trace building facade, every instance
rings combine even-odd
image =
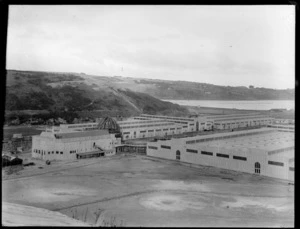
[[[274,119],[268,116],[259,114],[260,113],[252,113],[250,114],[238,114],[222,115],[206,116],[206,124],[205,129],[208,130],[214,129],[221,130],[226,130],[239,128],[248,127],[261,126],[265,126],[272,123]]]
[[[153,115],[143,114],[138,117],[135,117],[135,119],[145,119],[152,120],[159,119],[168,121],[187,126],[186,132],[188,132],[201,131],[205,129],[205,125],[206,119],[205,117],[197,117],[193,118],[183,117],[175,117],[169,116]]]
[[[225,169],[249,173],[294,181],[294,133],[283,130],[278,130],[270,128],[261,128],[261,129],[241,131],[184,138],[152,142],[147,143],[147,155],[150,156],[180,161],[207,166],[212,166]]]
[[[106,130],[74,131],[67,132],[63,131],[59,132],[59,131],[53,129],[52,131],[47,131],[43,132],[39,135],[32,137],[32,157],[41,159],[46,160],[66,160],[75,159],[79,157],[84,157],[85,152],[86,153],[90,154],[94,152],[96,154],[100,152],[105,155],[111,155],[115,154],[115,145],[119,145],[121,142],[119,138],[115,138],[114,134],[111,134]]]
[[[188,128],[188,125],[180,124],[164,120],[142,120],[132,119],[130,120],[124,121],[120,121],[118,122],[123,138],[123,140],[141,138],[145,138],[159,136],[165,136],[182,133],[187,132]]]

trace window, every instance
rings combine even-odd
[[[233,156],[233,159],[240,160],[248,161],[247,160],[247,158],[245,157],[237,156]]]
[[[268,164],[273,165],[280,166],[284,166],[284,163],[280,162],[270,161],[268,161]]]
[[[171,149],[171,146],[161,145],[161,148],[170,149]]]
[[[145,133],[147,131],[140,131],[140,133]]]
[[[156,131],[161,131],[161,129],[156,129]]]
[[[294,171],[294,167],[289,167],[290,172],[291,171]]]
[[[48,152],[48,156],[50,153],[51,152]]]
[[[123,134],[130,134],[130,132],[123,132]]]
[[[62,150],[60,153],[61,154],[63,154]]]
[[[148,130],[148,132],[154,132],[154,130]]]
[[[168,131],[168,129],[163,129],[163,131]]]
[[[52,154],[54,154],[54,151],[52,151]]]
[[[201,154],[206,155],[214,156],[213,155],[213,153],[212,152],[202,151],[201,150]]]
[[[198,153],[198,151],[196,150],[190,149],[186,149],[186,152],[194,153]]]
[[[57,152],[56,150],[56,154],[59,154],[58,150]]]
[[[256,174],[260,174],[260,163],[256,162],[255,165],[255,172]]]
[[[158,148],[154,146],[148,146],[149,149],[153,149],[157,150]]]
[[[225,154],[223,154],[217,153],[216,156],[219,157],[229,158],[229,155]]]

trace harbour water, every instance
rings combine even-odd
[[[256,110],[260,110],[281,109],[285,109],[289,110],[291,109],[295,109],[295,101],[293,100],[242,100],[236,101],[232,100],[228,101],[224,100],[163,100],[170,102],[181,105],[190,106],[206,107],[223,108],[237,109]]]

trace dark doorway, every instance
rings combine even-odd
[[[180,160],[180,151],[178,149],[176,152],[176,160]]]

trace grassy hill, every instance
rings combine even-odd
[[[68,118],[68,122],[76,117],[90,117],[95,118],[107,115],[114,116],[127,116],[136,115],[141,113],[183,116],[189,114],[187,109],[178,105],[162,101],[159,99],[192,99],[199,100],[203,99],[210,100],[259,100],[294,99],[295,95],[294,89],[279,90],[264,88],[233,87],[182,81],[172,81],[149,79],[142,79],[117,76],[113,77],[89,75],[82,73],[37,72],[31,71],[25,71],[7,70],[5,110],[7,115],[12,116],[18,116],[18,112],[30,110],[26,114],[47,112]]]
[[[183,100],[187,99],[198,100],[284,100],[295,99],[295,94],[294,89],[290,89],[280,90],[265,88],[251,88],[240,86],[241,87],[222,86],[210,84],[192,82],[180,81],[165,81],[151,80],[139,79],[141,80],[136,80],[136,84],[141,85],[147,85],[146,89],[144,92],[151,95],[161,99],[174,99]]]
[[[39,111],[47,111],[55,113],[63,113],[61,112],[75,113],[87,117],[92,116],[111,115],[113,116],[118,115],[125,116],[136,115],[140,113],[175,115],[185,115],[188,113],[186,109],[178,105],[163,101],[141,92],[136,92],[126,88],[116,87],[113,85],[115,78],[103,77],[90,78],[86,79],[84,74],[68,73],[57,73],[7,70],[7,74],[5,107],[6,113],[13,112],[28,110]]]

